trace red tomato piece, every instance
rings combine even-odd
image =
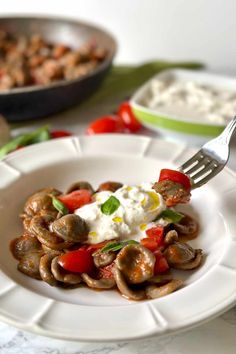
[[[63,267],[66,270],[73,272],[80,273],[90,273],[94,270],[94,265],[93,258],[90,252],[84,249],[79,249],[77,250],[68,252],[60,256],[59,255],[58,262],[62,268]]]
[[[84,205],[89,204],[92,200],[92,195],[90,191],[89,190],[81,189],[82,190],[77,190],[65,195],[59,196],[58,199],[68,208],[71,213],[78,208],[82,207]]]
[[[96,244],[92,244],[87,246],[87,250],[91,252],[92,253],[93,253],[98,250],[102,248],[109,242],[111,241],[103,241],[103,242]]]
[[[146,231],[147,236],[151,238],[158,238],[163,236],[164,232],[164,227],[159,225],[154,227],[153,227],[147,230]]]
[[[152,252],[156,251],[158,248],[158,244],[156,240],[152,238],[143,238],[142,240],[141,238],[140,244],[151,251]]]
[[[168,169],[162,169],[160,172],[159,181],[168,180],[178,183],[183,185],[185,189],[190,190],[191,188],[191,183],[189,177],[185,174],[179,171]]]
[[[139,131],[142,127],[141,123],[138,121],[134,114],[128,101],[125,101],[120,105],[117,113],[118,115],[122,120],[126,128],[131,132],[135,132]]]
[[[155,251],[154,254],[156,258],[156,262],[154,268],[154,273],[155,275],[161,273],[163,273],[169,270],[169,266],[166,259],[165,258],[160,251]]]
[[[154,254],[156,258],[157,259],[161,258],[163,256],[161,251],[159,249],[155,251]]]
[[[64,130],[58,130],[50,132],[50,136],[51,138],[52,139],[58,138],[65,137],[73,135],[69,132]]]
[[[13,150],[12,151],[12,152],[20,150],[24,148],[25,147],[20,145],[18,146]]]
[[[163,245],[164,231],[164,227],[160,226],[156,226],[151,228],[147,230],[146,229],[146,233],[148,237],[149,238],[154,239],[157,243],[159,247]]]
[[[86,131],[87,134],[90,135],[108,133],[120,133],[124,132],[124,125],[120,117],[113,115],[108,115],[99,118],[93,121],[88,127]]]
[[[20,145],[14,150],[16,151],[21,149],[25,147]]]
[[[155,275],[161,273],[163,273],[169,270],[169,266],[165,258],[166,257],[161,257],[160,259],[156,260],[155,266],[154,269],[154,273]]]

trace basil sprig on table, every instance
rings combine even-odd
[[[127,240],[129,241],[113,242],[109,243],[104,246],[104,247],[99,251],[104,253],[106,252],[113,251],[117,251],[121,249],[127,245],[132,244],[138,244],[138,242],[134,240]]]
[[[163,211],[159,214],[158,219],[162,218],[169,222],[173,223],[177,223],[181,221],[181,220],[184,216],[184,215],[171,209],[167,209]]]
[[[9,153],[15,150],[20,146],[21,147],[49,140],[50,139],[50,135],[48,126],[43,126],[30,133],[23,134],[14,138],[0,148],[0,159],[2,158]]]
[[[58,199],[56,197],[52,196],[52,203],[56,210],[57,210],[63,215],[65,215],[69,213],[69,211],[67,207]]]
[[[114,196],[110,196],[101,206],[101,210],[103,214],[107,215],[111,215],[112,214],[118,209],[120,205],[120,201]]]

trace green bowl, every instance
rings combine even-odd
[[[170,118],[172,117],[158,115],[157,113],[143,109],[143,107],[139,107],[132,103],[132,110],[137,118],[145,125],[151,126],[154,128],[158,129],[162,128],[168,130],[189,134],[204,136],[211,136],[213,137],[219,135],[223,130],[225,126],[214,126],[207,124],[200,124],[180,121]]]
[[[158,78],[162,78],[170,75],[190,80],[197,80],[199,82],[208,83],[208,84],[220,86],[218,82],[224,79],[224,83],[229,81],[231,84],[233,80],[235,90],[236,92],[236,84],[235,80],[229,79],[219,76],[202,72],[186,70],[166,70],[152,78],[136,91],[132,97],[130,102],[132,110],[136,116],[143,125],[156,132],[168,139],[185,141],[197,145],[203,143],[210,139],[219,135],[225,127],[225,124],[219,124],[206,121],[206,123],[203,121],[199,122],[195,119],[187,117],[181,118],[176,115],[170,115],[164,112],[164,110],[159,112],[146,106],[144,102],[149,92],[151,83]],[[232,86],[228,85],[231,88],[232,90]]]

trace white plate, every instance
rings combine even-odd
[[[91,341],[125,341],[155,335],[162,335],[189,328],[212,318],[236,303],[236,221],[235,217],[236,177],[230,170],[226,169],[206,186],[193,192],[191,206],[183,208],[198,217],[201,225],[201,232],[199,238],[191,243],[196,247],[203,248],[207,258],[199,270],[186,273],[186,286],[174,293],[160,299],[138,302],[132,302],[123,298],[115,291],[93,291],[85,288],[69,290],[64,290],[52,287],[44,283],[27,277],[16,270],[16,262],[9,252],[9,240],[21,234],[21,224],[17,217],[27,196],[39,189],[50,185],[63,190],[72,182],[80,179],[89,181],[95,186],[106,180],[116,180],[131,184],[156,180],[161,168],[178,166],[190,156],[193,152],[183,146],[143,137],[106,135],[101,136],[60,139],[42,144],[38,144],[12,154],[0,163],[0,233],[1,237],[0,260],[0,319],[14,326],[40,334],[68,340]]]

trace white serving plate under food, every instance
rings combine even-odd
[[[153,87],[158,79],[164,82],[180,82],[206,86],[210,87],[214,90],[221,92],[227,93],[229,98],[231,94],[235,104],[236,92],[236,80],[230,77],[214,74],[203,71],[178,69],[163,71],[154,76],[140,87],[133,95],[130,102],[134,113],[144,126],[156,132],[170,140],[180,141],[184,141],[193,145],[200,145],[220,134],[223,130],[227,123],[224,119],[216,121],[204,117],[204,113],[200,114],[189,108],[182,114],[178,107],[173,107],[171,112],[164,107],[154,108],[150,108],[147,103],[151,98]],[[192,97],[193,100],[199,98]],[[205,102],[206,106],[209,103]],[[232,119],[234,114],[233,112]]]
[[[169,334],[198,325],[227,310],[236,303],[236,224],[235,213],[236,187],[236,175],[227,168],[205,186],[193,191],[191,204],[182,208],[200,221],[201,230],[198,238],[190,242],[195,248],[203,248],[206,259],[199,269],[187,272],[184,287],[171,294],[159,299],[136,302],[126,300],[116,291],[93,291],[87,288],[63,290],[25,276],[16,269],[16,263],[9,250],[9,241],[21,234],[21,224],[18,217],[26,198],[37,190],[49,186],[64,190],[74,180],[87,180],[95,186],[106,180],[114,180],[130,184],[138,184],[143,181],[155,181],[158,177],[160,168],[175,168],[194,153],[184,146],[145,137],[113,135],[65,138],[31,146],[9,155],[0,163],[0,207],[1,211],[0,226],[1,241],[0,256],[0,319],[16,327],[39,334],[67,340],[90,341],[124,341]]]

